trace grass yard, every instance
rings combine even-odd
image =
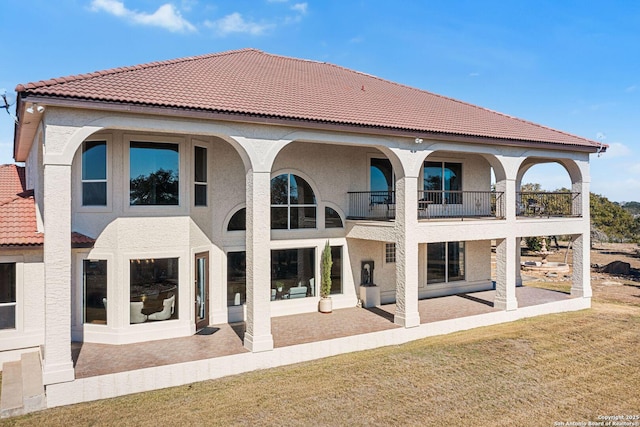
[[[417,341],[404,345],[345,355],[317,361],[174,388],[54,409],[3,421],[7,425],[137,425],[141,426],[176,425],[454,425],[554,426],[554,422],[597,421],[599,415],[640,415],[640,354],[640,307],[596,302],[591,310],[546,316]]]

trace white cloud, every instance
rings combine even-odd
[[[602,158],[607,160],[609,159],[625,157],[630,157],[634,154],[631,149],[622,143],[615,142],[609,144],[607,151],[603,154]]]
[[[161,6],[152,14],[127,9],[123,2],[116,0],[93,0],[91,4],[91,9],[96,12],[105,12],[124,19],[132,23],[136,24],[160,27],[168,30],[172,32],[179,32],[196,31],[195,26],[181,16],[180,11],[176,9],[174,5],[168,3]]]
[[[476,77],[480,76],[480,73],[476,72],[473,72],[469,73],[469,76],[472,77]]]
[[[260,35],[274,26],[271,24],[260,24],[245,20],[240,13],[236,12],[215,21],[205,21],[205,26],[215,29],[220,35],[224,36],[233,33],[244,33],[254,35]]]
[[[305,1],[305,3],[297,3],[292,6],[291,9],[301,14],[301,15],[305,15],[307,12],[308,5]]]
[[[625,92],[630,93],[635,92],[638,88],[639,87],[635,84],[633,84],[625,89]]]
[[[364,37],[360,36],[357,36],[350,39],[349,42],[350,43],[356,44],[361,43],[364,41]]]

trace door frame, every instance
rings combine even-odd
[[[194,254],[194,319],[197,331],[209,325],[209,265],[210,259],[208,250],[207,251]],[[204,259],[205,266],[204,267],[204,291],[205,295],[204,302],[204,317],[200,319],[198,315],[198,302],[197,300],[199,291],[198,287],[200,276],[199,278],[198,259]]]

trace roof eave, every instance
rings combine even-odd
[[[16,108],[16,117],[19,119],[15,126],[13,154],[14,160],[18,162],[25,162],[28,156],[32,144],[44,114],[36,112],[32,114],[26,114],[27,108],[34,103],[27,100],[24,93],[19,93]]]
[[[500,138],[476,135],[467,135],[451,133],[355,124],[342,123],[235,112],[204,110],[111,101],[60,97],[56,96],[27,94],[23,92],[23,97],[21,109],[25,111],[27,99],[30,104],[36,103],[54,106],[120,112],[190,118],[217,120],[237,122],[266,124],[284,126],[294,126],[308,129],[337,131],[363,134],[408,137],[413,138],[417,137],[456,142],[479,144],[485,144],[490,141],[492,145],[550,149],[558,151],[573,151],[591,153],[599,153],[606,152],[608,145],[582,145],[548,141]],[[22,145],[23,140],[29,146],[36,133],[40,118],[36,123],[21,132],[16,131],[16,138],[13,142],[18,141]],[[17,161],[25,161],[28,151],[15,151],[15,157]],[[20,122],[19,129],[24,125]]]

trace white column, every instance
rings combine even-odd
[[[496,293],[494,303],[494,307],[503,310],[511,311],[517,309],[516,288],[516,267],[515,244],[518,239],[511,237],[496,240],[496,270],[497,274],[496,281]]]
[[[506,215],[505,217],[507,221],[516,221],[516,184],[515,180],[511,179],[507,179],[503,181],[504,189],[504,207]]]
[[[74,380],[74,370],[71,355],[71,195],[71,165],[45,164],[44,169],[44,258],[45,286],[45,326],[43,379],[45,384],[52,384]]]
[[[270,294],[271,262],[270,239],[270,171],[258,172],[249,169],[246,176],[246,277],[247,295],[246,306],[247,310],[246,329],[244,340],[244,347],[253,352],[269,351],[273,349],[273,338],[271,332]]]
[[[590,234],[583,234],[578,236],[574,236],[573,247],[573,267],[572,280],[571,295],[575,297],[592,298],[592,293],[590,271]]]
[[[415,231],[418,225],[417,212],[418,205],[417,188],[418,177],[403,177],[396,180],[396,216],[395,221],[396,243],[396,310],[394,318],[394,323],[408,328],[420,325],[420,318],[418,308],[418,280],[419,274],[418,257],[418,243]]]
[[[517,236],[515,243],[515,259],[516,287],[519,287],[523,285],[522,279],[521,268],[521,242],[522,238]]]

